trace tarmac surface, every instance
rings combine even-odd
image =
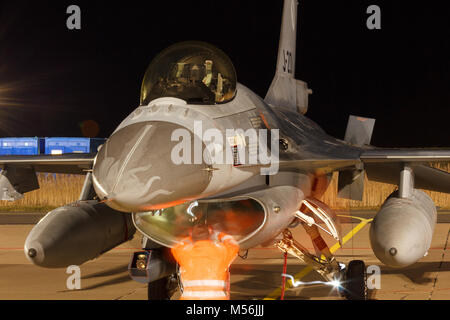
[[[25,257],[23,247],[26,238],[35,223],[42,219],[42,214],[14,213],[0,214],[0,300],[147,300],[147,286],[133,281],[128,276],[127,267],[131,254],[139,249],[141,237],[137,233],[134,239],[81,266],[81,290],[69,290],[66,284],[69,276],[64,269],[45,269],[34,266]],[[339,262],[347,263],[351,260],[364,260],[367,266],[375,265],[380,267],[381,273],[380,288],[368,291],[370,298],[380,300],[450,300],[450,256],[449,252],[450,212],[440,211],[431,247],[427,256],[415,264],[405,269],[394,269],[382,265],[374,255],[370,247],[369,234],[370,220],[376,212],[361,212],[351,211],[352,218],[348,217],[349,212],[343,212],[342,234],[345,242],[341,248],[331,239],[326,239]],[[246,259],[237,258],[231,269],[231,300],[243,300],[280,299],[284,255],[277,249],[259,247],[249,250]],[[343,300],[332,287],[325,285],[313,285],[290,288],[288,280],[284,299]],[[294,257],[288,256],[287,273],[304,282],[322,280],[319,276]],[[291,230],[295,239],[311,250],[312,246],[301,226]],[[176,293],[172,298],[177,299],[180,293]]]

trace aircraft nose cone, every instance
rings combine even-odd
[[[125,127],[114,133],[98,153],[94,166],[93,173],[94,187],[100,198],[105,199],[107,205],[117,210],[127,212],[140,212],[168,207],[194,199],[207,188],[210,180],[210,174],[205,163],[199,164],[183,163],[179,164],[180,143],[187,147],[180,152],[194,152],[194,140],[191,135],[189,139],[172,141],[172,136],[176,130],[185,130],[182,132],[190,134],[188,130],[176,124],[165,122],[152,121],[133,124]],[[174,160],[174,155],[178,157]]]

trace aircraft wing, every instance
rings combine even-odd
[[[397,162],[402,163],[416,163],[439,162],[450,162],[450,149],[389,149],[375,148],[377,149],[364,150],[360,157],[364,163],[393,163]]]
[[[330,157],[323,159],[281,160],[279,163],[280,170],[308,171],[323,174],[327,174],[336,171],[340,171],[340,180],[342,180],[342,187],[347,184],[355,182],[355,177],[351,172],[363,167],[369,180],[398,185],[401,171],[406,163],[413,169],[415,177],[415,188],[447,193],[450,193],[450,173],[445,171],[430,167],[428,163],[438,163],[436,162],[450,163],[450,150],[446,149],[392,149],[374,148],[372,149],[362,149],[359,157],[350,157],[342,159]],[[347,172],[353,177],[349,180],[345,178]]]
[[[360,159],[335,159],[329,158],[327,159],[313,159],[291,160],[280,161],[279,164],[280,169],[286,171],[302,171],[313,172],[319,174],[326,174],[331,173],[335,171],[339,171],[348,168],[353,168],[360,163]]]
[[[46,155],[24,156],[0,156],[0,168],[4,170],[6,166],[34,168],[35,172],[74,174],[86,174],[92,167],[96,154],[64,154],[62,155]]]
[[[439,192],[450,193],[450,173],[429,166],[429,162],[450,162],[450,150],[446,149],[373,149],[364,151],[360,157],[364,165],[369,180],[393,184],[398,184],[401,171],[405,163],[408,163],[414,171],[415,188]]]

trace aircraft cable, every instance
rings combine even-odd
[[[285,252],[284,255],[283,275],[282,278],[282,286],[280,300],[284,300],[285,289],[286,281],[287,263],[287,252]]]

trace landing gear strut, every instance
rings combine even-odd
[[[291,254],[310,266],[325,279],[330,282],[339,281],[340,285],[339,291],[341,295],[350,300],[367,300],[368,296],[366,270],[364,261],[359,260],[354,260],[349,263],[346,269],[343,269],[340,263],[338,263],[334,257],[330,255],[326,258],[322,256],[321,258],[315,256],[310,253],[306,249],[293,239],[292,234],[286,229],[283,234],[283,239],[276,242],[275,246],[279,248],[283,252]]]
[[[299,210],[295,213],[296,221],[300,223],[310,237],[316,251],[315,255],[311,253],[299,243],[293,239],[291,232],[287,228],[282,234],[282,238],[275,242],[275,246],[279,248],[282,252],[291,254],[307,264],[331,284],[335,283],[339,284],[339,293],[343,296],[350,300],[367,300],[368,295],[365,265],[363,261],[357,260],[351,261],[345,270],[342,264],[337,262],[332,252],[320,234],[319,229],[334,237],[339,243],[342,246],[337,217],[333,210],[317,199],[311,198],[303,200],[302,205]],[[318,224],[318,221],[325,225],[325,228]]]
[[[330,256],[326,257],[318,257],[308,252],[308,250],[295,240],[292,236],[291,232],[286,229],[283,233],[283,238],[275,243],[275,246],[281,250],[282,252],[291,254],[310,266],[324,278],[328,281],[333,281],[337,280],[341,278],[341,268],[339,264],[334,257]]]
[[[128,267],[130,277],[134,280],[140,283],[147,284],[148,288],[148,300],[169,300],[178,288],[178,280],[176,266],[171,260],[164,248],[156,248],[154,249],[144,249],[133,254]]]
[[[148,284],[148,300],[169,300],[170,298],[167,288],[168,284],[168,277],[166,277],[152,282]]]
[[[148,300],[169,300],[178,287],[178,282],[175,275],[170,275],[170,276],[159,279],[148,284]]]

